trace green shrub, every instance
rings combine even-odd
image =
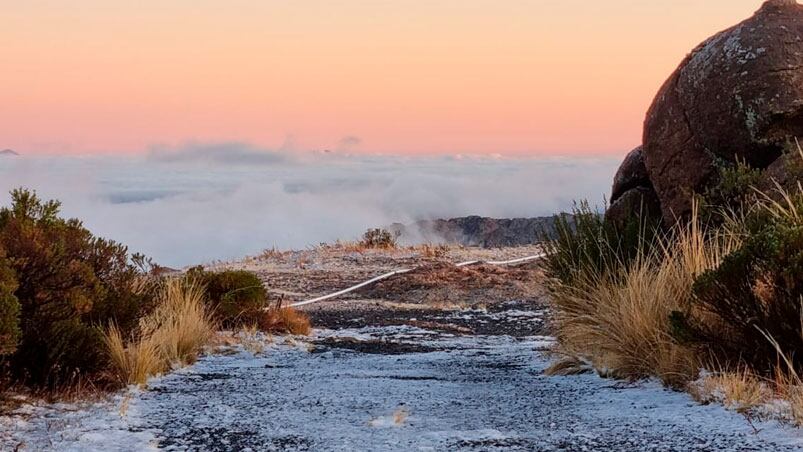
[[[574,206],[572,215],[556,215],[554,221],[554,233],[544,239],[546,252],[545,265],[547,276],[563,284],[571,285],[580,275],[602,275],[610,268],[621,269],[654,244],[658,231],[657,225],[650,225],[638,215],[619,227],[605,221],[603,215],[589,206],[588,202],[584,201]]]
[[[378,228],[367,230],[363,235],[360,245],[366,248],[392,249],[397,247],[397,242],[398,234],[393,234],[387,230]]]
[[[744,360],[760,372],[771,372],[777,361],[777,354],[767,335],[784,347],[784,352],[790,355],[798,369],[803,368],[803,331],[801,323],[803,296],[803,222],[797,212],[803,213],[803,195],[797,194],[789,198],[788,210],[782,211],[776,208],[782,205],[767,204],[751,213],[746,220],[744,243],[740,248],[726,257],[718,267],[705,273],[698,278],[694,287],[695,302],[703,311],[714,315],[718,322],[690,320],[699,337],[713,352],[722,355],[720,359],[732,361]]]
[[[715,183],[707,188],[702,195],[699,203],[701,207],[700,216],[706,220],[720,221],[722,212],[739,211],[756,200],[756,194],[754,187],[758,186],[762,179],[762,170],[751,167],[744,162],[738,162],[734,164],[723,165],[719,167],[718,176]]]
[[[218,272],[207,272],[201,267],[195,267],[188,272],[188,276],[195,278],[206,287],[208,298],[217,320],[225,327],[232,327],[254,322],[257,320],[262,310],[267,307],[267,293],[263,284],[257,275],[251,272],[239,270],[230,270]]]
[[[71,383],[76,377],[93,375],[104,369],[106,362],[101,332],[96,327],[113,321],[126,333],[134,327],[140,315],[150,304],[149,294],[135,290],[137,279],[143,276],[129,261],[126,248],[120,244],[95,237],[76,219],[65,220],[59,217],[60,202],[40,200],[34,192],[19,189],[12,192],[12,206],[0,209],[0,247],[5,249],[7,266],[16,274],[17,285],[13,295],[19,300],[21,338],[18,348],[10,358],[10,369],[17,378],[34,385],[59,385]]]
[[[14,294],[17,287],[17,282],[14,273],[8,266],[5,256],[5,252],[0,247],[0,356],[13,353],[16,349],[20,334],[19,325],[19,312],[20,308],[19,303]]]

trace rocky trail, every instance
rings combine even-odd
[[[0,450],[148,450],[421,451],[681,450],[797,450],[802,444],[799,432],[774,422],[749,422],[742,416],[716,405],[700,406],[686,394],[669,391],[652,382],[627,383],[599,378],[593,374],[550,378],[542,373],[549,363],[549,316],[539,284],[529,286],[525,275],[538,281],[539,269],[532,265],[506,269],[477,268],[451,271],[424,258],[429,269],[409,274],[343,300],[328,302],[308,308],[317,329],[311,337],[273,337],[237,332],[194,365],[152,381],[146,390],[130,390],[100,402],[79,404],[28,405],[0,419]],[[354,279],[351,268],[378,270],[411,256],[323,256],[319,253],[305,261],[305,268],[281,262],[289,257],[264,257],[252,262],[225,265],[253,267],[286,293],[300,293],[298,285],[307,271],[345,275],[340,284]],[[437,279],[443,290],[438,297],[426,294],[435,287]]]

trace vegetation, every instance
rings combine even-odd
[[[207,272],[201,267],[195,267],[188,272],[188,276],[196,280],[205,288],[208,301],[212,312],[223,327],[231,328],[257,322],[267,305],[267,293],[262,282],[257,275],[251,272],[239,270],[229,270],[218,272]]]
[[[702,198],[719,209],[714,217],[693,208],[692,218],[679,220],[673,228],[663,230],[612,226],[582,203],[575,211],[575,228],[565,221],[558,223],[558,234],[547,246],[546,272],[549,277],[560,349],[567,358],[555,364],[553,373],[570,373],[588,363],[600,373],[622,378],[660,377],[667,385],[688,389],[701,400],[716,399],[737,410],[747,410],[780,394],[788,401],[794,418],[803,423],[803,382],[800,378],[803,364],[803,187],[788,191],[777,185],[774,193],[763,193],[754,188],[761,173],[741,165],[723,171],[719,183]],[[701,369],[721,369],[698,379]]]
[[[76,219],[62,219],[59,215],[60,204],[56,201],[42,201],[31,191],[20,189],[12,191],[11,207],[0,209],[0,249],[4,249],[4,257],[0,261],[0,321],[7,369],[15,379],[36,385],[56,386],[70,383],[81,375],[93,375],[103,370],[106,363],[102,334],[96,325],[114,322],[124,332],[131,331],[141,315],[152,305],[151,294],[138,290],[137,281],[143,274],[129,259],[126,248],[120,244],[95,237]],[[17,347],[13,346],[18,333],[19,339]]]
[[[608,374],[625,378],[638,378],[655,375],[674,386],[682,385],[696,374],[698,363],[695,349],[676,336],[672,318],[691,309],[692,290],[696,274],[717,266],[722,257],[738,244],[738,238],[731,236],[711,236],[694,222],[659,235],[652,235],[649,241],[634,237],[622,239],[617,234],[603,237],[617,237],[613,245],[607,247],[604,241],[593,249],[611,250],[602,258],[592,253],[579,254],[573,271],[566,277],[565,260],[552,258],[568,243],[572,244],[599,240],[598,229],[578,226],[570,240],[552,242],[552,252],[547,262],[547,270],[551,280],[549,285],[556,310],[557,335],[565,352],[572,357],[581,357]],[[614,251],[619,243],[641,243],[633,250],[627,249],[625,255]],[[588,213],[575,212],[582,217]],[[602,221],[595,223],[605,227]]]
[[[212,337],[216,326],[205,300],[204,288],[196,281],[190,278],[171,278],[163,283],[157,297],[157,304],[154,310],[140,320],[138,328],[127,341],[118,327],[112,322],[103,334],[116,377],[123,384],[144,384],[148,377],[161,373],[171,368],[187,365],[195,361],[202,348]]]
[[[746,162],[738,161],[734,164],[724,164],[719,167],[717,182],[711,186],[700,196],[698,201],[701,207],[702,213],[701,217],[709,221],[721,221],[723,213],[728,214],[734,211],[738,211],[748,205],[756,199],[756,191],[752,188],[759,184],[762,176],[762,170],[750,167]]]
[[[42,388],[67,390],[79,383],[111,388],[118,384],[144,384],[147,378],[193,362],[219,326],[257,325],[272,333],[309,334],[309,319],[302,313],[277,305],[268,309],[267,293],[259,277],[247,271],[206,272],[200,266],[179,277],[162,276],[158,266],[142,255],[130,255],[124,245],[96,237],[76,219],[64,219],[59,214],[60,202],[41,200],[34,192],[20,188],[11,193],[11,206],[0,208],[0,381]]]
[[[9,267],[2,248],[0,248],[0,356],[7,355],[13,353],[16,349],[20,334],[19,323],[19,314],[20,306],[18,301],[14,294],[17,287],[17,282],[14,273]]]
[[[311,330],[311,325],[309,317],[305,314],[291,307],[283,307],[281,300],[262,313],[258,320],[258,326],[261,331],[276,334],[310,335]]]
[[[394,234],[387,230],[377,228],[367,230],[364,234],[360,244],[362,247],[372,249],[395,249],[397,246],[397,242],[398,234]]]

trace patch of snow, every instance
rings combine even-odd
[[[22,441],[29,450],[149,450],[157,447],[172,450],[314,450],[319,451],[466,450],[800,450],[803,442],[800,431],[775,422],[756,422],[757,433],[742,416],[716,405],[699,406],[687,394],[669,391],[656,382],[626,384],[589,375],[550,377],[542,375],[549,362],[539,350],[553,342],[550,337],[466,336],[445,337],[421,328],[401,326],[317,331],[315,339],[336,337],[413,343],[431,346],[434,351],[399,355],[372,354],[334,348],[313,354],[302,339],[277,339],[256,356],[238,348],[237,353],[202,357],[196,365],[152,381],[148,391],[130,391],[98,404],[23,407],[11,416],[0,417],[0,450],[12,449]]]

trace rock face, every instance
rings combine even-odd
[[[606,212],[606,219],[617,225],[623,225],[632,215],[640,213],[646,217],[661,216],[660,203],[649,177],[643,158],[643,148],[639,146],[628,154],[615,175],[610,200],[610,206]]]
[[[651,224],[660,220],[654,220],[661,217],[661,213],[660,202],[654,190],[648,187],[638,187],[627,191],[614,202],[610,205],[605,214],[606,221],[610,222],[619,227],[624,226],[630,218],[634,218],[649,219]]]
[[[498,219],[476,216],[469,216],[460,218],[419,221],[411,225],[394,224],[389,229],[393,232],[398,232],[402,241],[457,244],[467,246],[476,246],[490,248],[527,245],[540,242],[544,235],[553,237],[555,229],[553,217],[522,218],[514,219]]]
[[[757,168],[765,168],[778,158],[796,136],[803,136],[803,6],[792,0],[771,0],[766,2],[752,18],[709,39],[692,51],[662,87],[648,112],[645,124],[643,157],[647,173],[659,199],[665,222],[689,212],[693,193],[702,191],[717,172],[718,165],[740,159]]]

